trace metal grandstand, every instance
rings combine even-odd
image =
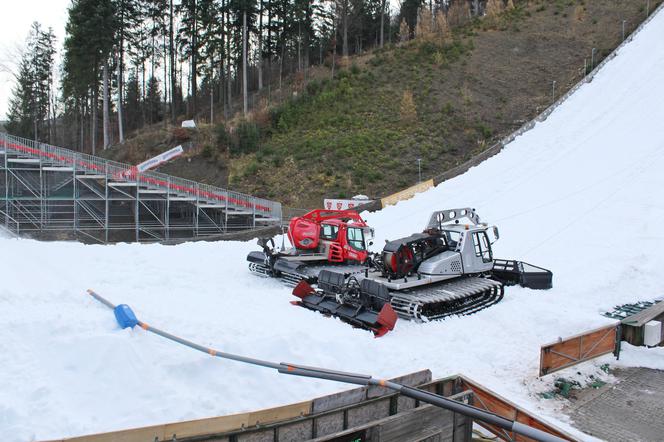
[[[261,228],[281,224],[282,210],[280,203],[152,171],[138,173],[136,167],[14,136],[0,133],[0,223],[15,234],[74,233],[81,239],[102,243],[124,241],[150,242],[183,239],[198,239],[228,233]]]

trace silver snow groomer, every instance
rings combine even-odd
[[[363,274],[345,275],[326,270],[319,275],[319,280],[326,281],[315,289],[306,282],[301,282],[294,291],[302,306],[336,316],[358,326],[358,318],[376,319],[382,312],[381,318],[387,317],[386,308],[404,319],[427,320],[440,319],[450,315],[464,315],[476,312],[500,301],[504,293],[504,285],[518,284],[532,289],[547,289],[552,287],[552,272],[520,261],[493,259],[492,245],[499,237],[498,228],[481,222],[474,209],[462,208],[437,211],[432,214],[424,232],[387,242],[382,252],[371,257],[371,266]],[[369,328],[376,332],[376,324],[368,321]],[[387,333],[383,325],[381,333]]]

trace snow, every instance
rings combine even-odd
[[[382,338],[289,304],[291,292],[276,281],[249,275],[245,255],[257,246],[252,243],[190,243],[177,246],[125,244],[104,246],[0,238],[0,406],[0,428],[9,440],[57,438],[231,413],[279,405],[349,388],[345,385],[279,375],[270,370],[217,359],[176,345],[142,330],[119,330],[110,311],[84,293],[89,287],[116,303],[129,303],[141,320],[196,342],[223,350],[280,362],[294,362],[389,377],[429,367],[436,378],[461,373],[577,435],[562,412],[562,401],[540,399],[537,394],[550,389],[554,376],[537,379],[540,345],[612,322],[599,314],[618,304],[656,298],[663,294],[664,238],[661,227],[664,209],[659,193],[664,186],[664,82],[664,14],[659,14],[618,56],[547,119],[506,147],[503,152],[451,181],[365,218],[376,230],[376,250],[386,238],[394,239],[423,229],[432,210],[468,206],[476,208],[483,220],[500,226],[501,239],[495,244],[495,256],[522,260],[553,270],[555,287],[547,292],[508,287],[504,301],[475,315],[426,324],[399,322],[395,331]],[[619,362],[607,356],[575,368],[585,374],[599,373],[601,363],[664,368],[662,350],[626,347]]]

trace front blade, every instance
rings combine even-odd
[[[302,299],[307,296],[315,292],[315,291],[311,285],[305,280],[301,280],[294,288],[292,294]]]
[[[397,314],[389,303],[385,303],[380,312],[376,321],[376,323],[381,326],[379,331],[384,329],[381,335],[376,336],[381,336],[394,329],[394,327],[398,318]]]

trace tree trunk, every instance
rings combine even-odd
[[[191,113],[193,118],[196,118],[197,108],[197,74],[198,52],[198,37],[196,13],[197,6],[194,0],[192,15],[194,16],[193,25],[193,31],[191,36],[192,40],[191,59],[191,85],[192,107]]]
[[[247,81],[247,30],[247,22],[246,9],[243,13],[243,27],[242,46],[243,68],[242,66],[243,76],[243,111],[245,118],[248,110]]]
[[[170,65],[171,87],[171,120],[174,125],[177,117],[176,102],[176,96],[175,92],[176,88],[176,66],[175,62],[174,39],[174,25],[173,21],[174,13],[173,0],[170,0],[169,31],[169,51]]]
[[[97,97],[98,93],[97,90],[97,86],[93,86],[92,93],[92,99],[91,97],[92,102],[91,123],[91,145],[92,155],[96,155],[96,143],[97,121]],[[95,79],[97,76],[95,73]]]
[[[386,0],[382,0],[381,3],[381,13],[380,34],[380,44],[379,42],[381,49],[384,45],[384,22],[385,10]]]
[[[110,138],[109,134],[110,128],[110,124],[109,89],[108,62],[106,59],[103,66],[103,149],[106,150],[110,145]]]
[[[228,117],[232,116],[232,86],[231,63],[232,63],[230,49],[230,35],[228,35],[226,39],[226,53],[227,61],[226,65],[227,77],[227,92],[228,110],[229,112]],[[226,24],[227,28],[230,28],[230,12],[231,11],[227,10],[226,14]]]
[[[117,109],[118,119],[118,123],[119,141],[121,144],[125,142],[124,134],[123,111],[123,51],[121,48],[118,63],[117,79],[118,87]]]
[[[348,0],[343,0],[342,21],[343,42],[342,49],[342,56],[345,57],[349,56],[348,49],[348,9]]]
[[[260,0],[259,19],[258,51],[258,90],[261,91],[263,87],[263,0]]]
[[[271,83],[272,74],[271,70],[272,66],[271,62],[272,60],[271,43],[272,45],[272,1],[268,0],[268,19],[267,28],[268,26],[267,35],[267,44],[268,42],[267,58],[268,85]]]

